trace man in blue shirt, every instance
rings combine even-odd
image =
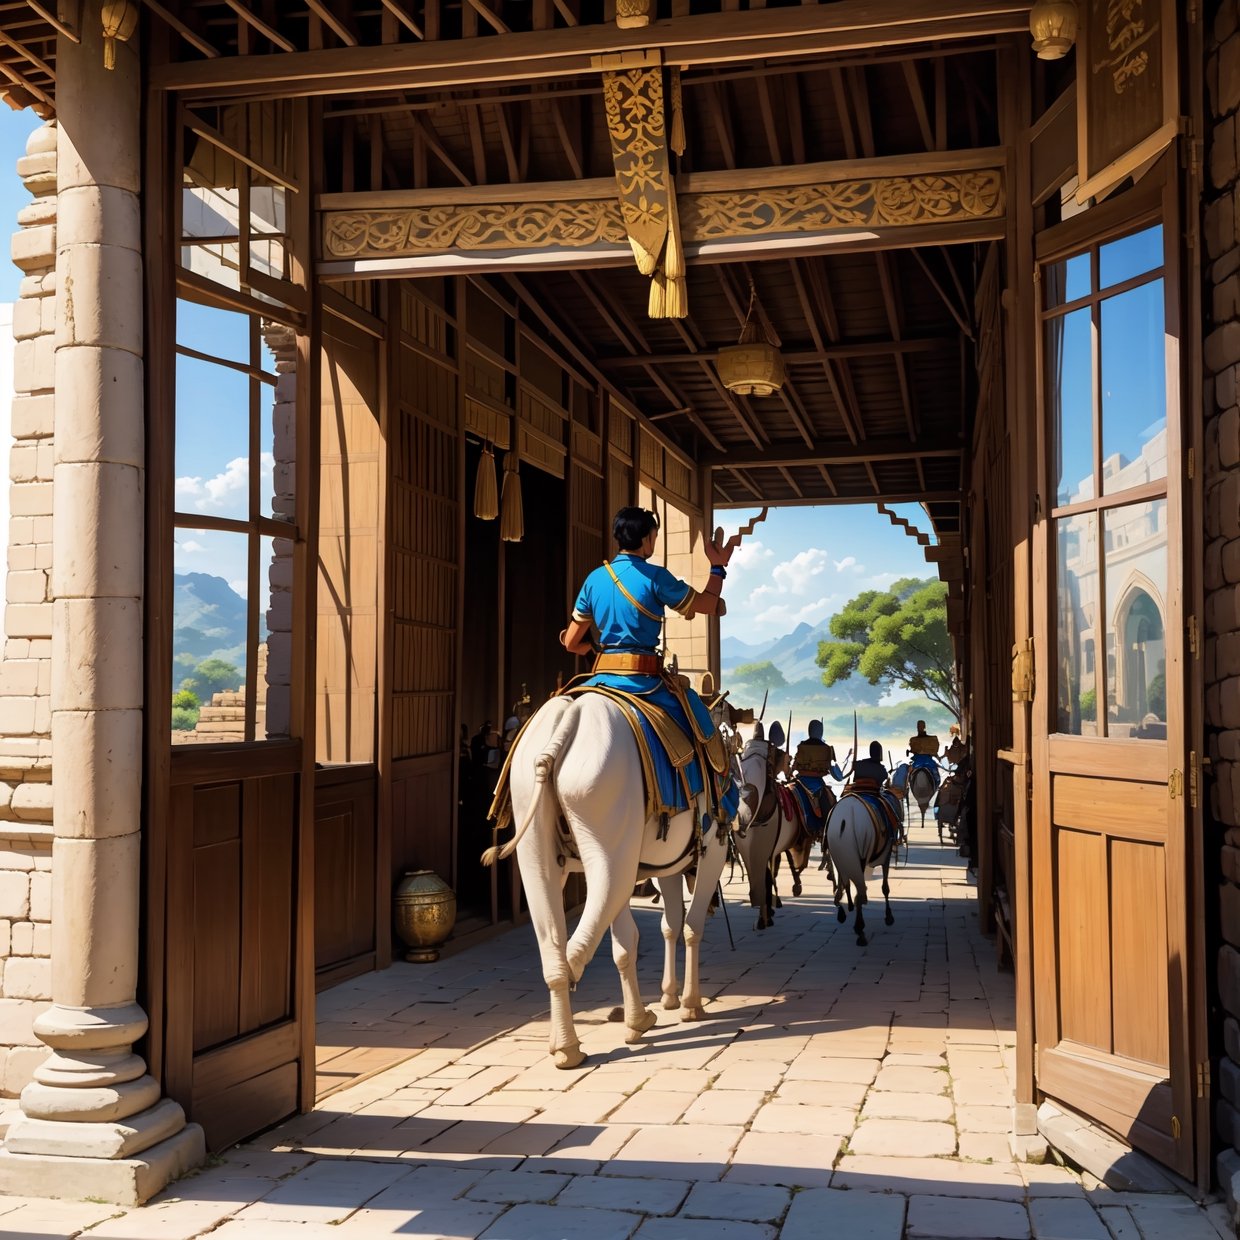
[[[613,523],[613,535],[620,551],[615,558],[589,574],[575,602],[570,623],[561,634],[562,645],[571,653],[583,656],[596,655],[593,671],[583,686],[611,688],[648,699],[672,716],[687,736],[704,744],[714,736],[715,726],[697,692],[666,677],[659,648],[664,617],[668,607],[682,616],[726,614],[721,592],[728,562],[739,539],[724,541],[719,530],[713,540],[704,540],[704,551],[712,567],[707,581],[700,591],[651,561],[660,531],[657,514],[637,506],[620,509]],[[735,813],[736,793],[731,780],[720,775],[715,807],[726,821]],[[692,793],[701,792],[703,772],[699,771]],[[598,632],[598,653],[592,637]]]

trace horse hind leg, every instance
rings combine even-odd
[[[586,1058],[576,1034],[571,1007],[570,991],[574,980],[569,967],[566,950],[567,931],[562,894],[564,871],[560,871],[560,882],[547,885],[527,874],[527,868],[540,870],[528,851],[519,848],[517,854],[531,919],[539,950],[544,979],[548,988],[550,1004],[550,1021],[549,1051],[557,1068],[570,1069],[578,1067]]]
[[[859,885],[858,890],[854,923],[857,945],[862,948],[868,944],[865,928],[864,914],[865,900],[864,885]]]
[[[885,903],[885,924],[890,927],[894,922],[890,901],[889,865],[890,861],[890,851],[884,861],[882,875],[882,892]]]
[[[662,1006],[667,1010],[677,1010],[680,1006],[680,987],[677,972],[677,957],[678,945],[685,922],[685,914],[682,877],[676,875],[670,878],[657,880],[663,895],[663,907],[662,930],[665,946],[664,969],[662,981]]]
[[[624,1022],[626,1026],[626,1042],[632,1044],[640,1041],[644,1034],[657,1024],[656,1014],[645,1007],[641,997],[637,971],[638,929],[627,902],[611,923],[613,959],[620,977],[624,1007]]]
[[[787,860],[789,869],[792,875],[793,882],[792,889],[792,895],[797,898],[802,894],[803,888],[801,877],[801,871],[797,869],[792,853],[791,848],[784,853]]]

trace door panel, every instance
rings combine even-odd
[[[174,753],[168,857],[166,1080],[169,1092],[206,1131],[209,1149],[219,1149],[294,1112],[298,1103],[300,1027],[294,1002],[298,818],[299,745],[294,742],[246,750],[184,751]]]
[[[1034,807],[1035,1002],[1038,1088],[1185,1174],[1191,1176],[1193,1117],[1184,961],[1188,950],[1185,800],[1175,795],[1184,761],[1180,372],[1173,196],[1144,188],[1137,209],[1119,200],[1091,210],[1097,232],[1084,240],[1079,219],[1071,223],[1072,247],[1056,252],[1053,231],[1039,239],[1041,285],[1039,486],[1046,514],[1035,637],[1038,662],[1051,673],[1041,679],[1034,713],[1035,753],[1040,763]]]

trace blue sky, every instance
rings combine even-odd
[[[24,155],[27,138],[42,122],[29,109],[17,113],[7,107],[0,107],[0,216],[5,222],[3,234],[6,238],[17,229],[17,213],[32,200],[16,173],[16,161]],[[11,261],[0,262],[0,302],[11,302],[17,299],[22,273]]]
[[[721,623],[721,633],[752,644],[771,640],[790,632],[802,621],[817,625],[840,609],[848,600],[864,590],[884,588],[900,577],[935,577],[920,545],[870,505],[775,508],[734,553],[725,590],[728,612]],[[908,504],[893,509],[924,532],[931,533],[929,519],[920,505]],[[737,510],[719,514],[718,521],[729,535],[757,513]]]

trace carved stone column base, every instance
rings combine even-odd
[[[107,1158],[14,1153],[6,1149],[0,1152],[0,1195],[31,1196],[80,1200],[89,1198],[131,1208],[144,1203],[174,1180],[202,1163],[205,1157],[204,1134],[199,1124],[187,1124],[173,1136],[159,1142],[132,1158]]]

